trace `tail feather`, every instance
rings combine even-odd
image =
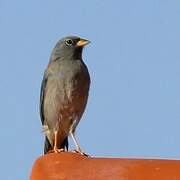
[[[45,137],[44,151],[44,154],[47,154],[48,152],[49,151],[53,149],[53,148],[50,143],[47,137]],[[60,147],[57,148],[61,149],[62,148],[67,150],[68,152],[68,148],[69,144],[68,141],[68,137],[66,137],[63,142],[60,146]]]

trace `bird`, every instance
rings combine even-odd
[[[68,137],[71,137],[76,147],[75,152],[82,154],[86,154],[82,150],[76,138],[75,134],[75,130],[82,116],[86,106],[88,98],[90,85],[90,75],[87,67],[82,58],[83,48],[90,43],[90,41],[76,36],[68,36],[59,40],[55,46],[51,54],[50,59],[44,74],[41,86],[40,99],[40,116],[45,136],[44,151],[44,155],[50,152],[54,152],[56,153],[68,150]]]

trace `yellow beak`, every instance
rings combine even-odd
[[[81,39],[77,42],[77,46],[83,47],[90,43],[90,41],[85,39]]]

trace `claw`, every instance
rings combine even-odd
[[[47,152],[50,153],[59,153],[64,152],[66,151],[62,148],[63,149],[59,149],[55,148],[56,149],[53,149]]]
[[[83,156],[89,157],[91,156],[81,151],[77,150],[74,150],[71,152],[76,153],[77,153]]]

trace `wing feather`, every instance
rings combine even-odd
[[[42,124],[44,125],[44,106],[43,108],[44,104],[44,101],[45,93],[47,82],[47,78],[44,74],[43,80],[41,85],[40,98],[40,108],[39,106],[40,111],[40,115]]]

